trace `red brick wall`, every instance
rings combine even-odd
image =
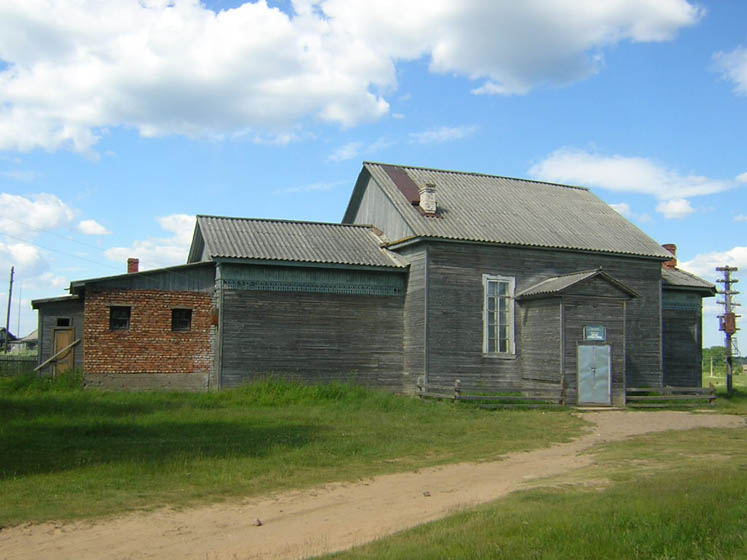
[[[98,292],[87,290],[85,295],[84,328],[84,372],[89,373],[183,373],[209,372],[212,362],[211,339],[211,295],[193,292],[169,292],[149,290],[110,290]],[[110,309],[112,305],[131,306],[130,330],[109,330]],[[192,308],[192,326],[189,332],[172,332],[171,327],[171,311],[173,307]]]

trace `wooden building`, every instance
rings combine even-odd
[[[78,341],[73,359],[91,385],[207,389],[233,386],[261,376],[273,375],[313,381],[348,380],[405,392],[413,391],[419,376],[432,383],[451,384],[458,378],[467,389],[530,391],[537,388],[562,387],[569,402],[604,404],[623,403],[625,386],[699,385],[701,341],[701,298],[715,294],[714,286],[676,268],[671,246],[667,251],[585,188],[478,174],[364,163],[341,224],[199,216],[186,266],[73,282],[70,297],[33,302],[39,312],[40,361],[50,360],[63,346],[55,340],[65,328]]]

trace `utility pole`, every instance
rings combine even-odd
[[[734,314],[734,308],[740,305],[732,300],[732,297],[740,293],[732,289],[732,285],[739,281],[735,278],[731,278],[731,273],[738,271],[737,267],[724,266],[715,268],[718,272],[722,272],[724,277],[716,281],[723,284],[723,290],[718,290],[718,293],[724,295],[724,301],[717,301],[717,303],[724,306],[724,315],[719,315],[720,323],[719,330],[723,331],[725,335],[726,377],[726,384],[727,394],[732,394],[733,390],[733,383],[732,338],[738,329],[736,325],[736,318],[741,316]]]
[[[6,316],[5,335],[5,345],[4,352],[7,353],[9,349],[9,335],[10,317],[11,307],[12,293],[14,272],[14,268],[12,265],[10,273],[10,282],[8,294],[8,303]]]

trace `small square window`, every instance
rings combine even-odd
[[[110,330],[129,330],[130,326],[131,308],[130,306],[110,306]]]
[[[58,317],[56,321],[56,326],[59,327],[70,327],[71,323],[71,319],[70,318],[66,318]]]
[[[192,309],[175,308],[177,309],[172,309],[172,331],[191,331],[192,313]]]

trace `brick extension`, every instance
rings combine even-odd
[[[91,291],[86,294],[85,306],[84,355],[84,371],[88,374],[129,373],[174,374],[209,373],[212,365],[211,338],[211,295],[193,292],[170,292],[150,290],[131,291],[127,290]],[[112,331],[109,327],[109,308],[114,305],[131,306],[130,330]],[[176,307],[187,307],[192,309],[192,329],[187,332],[172,332],[171,327],[171,310]]]

